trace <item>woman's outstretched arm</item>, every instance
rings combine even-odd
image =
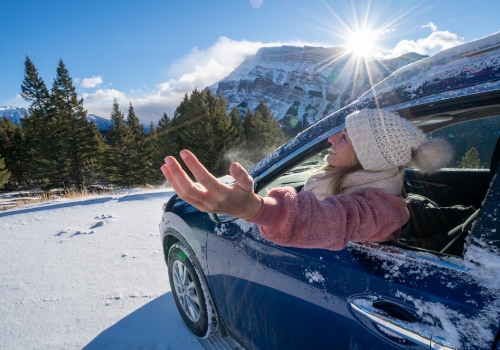
[[[201,211],[229,215],[248,220],[253,219],[260,211],[262,207],[262,201],[261,197],[255,194],[253,188],[254,184],[253,180],[246,170],[239,163],[232,163],[230,167],[230,173],[237,183],[230,185],[224,184],[217,180],[198,160],[191,152],[184,150],[180,152],[182,159],[198,181],[200,182],[195,184],[181,167],[174,157],[170,156],[165,158],[165,164],[160,168],[167,180],[181,198],[194,206]]]
[[[342,194],[334,196],[328,196],[322,201],[318,200],[312,192],[304,191],[297,194],[293,187],[279,187],[271,190],[267,197],[263,197],[263,208],[252,222],[258,225],[262,237],[282,246],[336,250],[342,250],[349,242],[370,241],[378,242],[397,241],[400,233],[399,229],[408,221],[409,216],[405,201],[402,197],[371,189],[364,189],[349,195]]]

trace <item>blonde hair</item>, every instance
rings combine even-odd
[[[356,154],[355,157],[354,163],[349,165],[341,167],[335,167],[327,163],[322,169],[324,171],[324,175],[319,178],[323,179],[328,178],[332,178],[332,179],[328,186],[328,191],[331,187],[331,195],[335,195],[340,194],[341,190],[341,186],[346,177],[355,172],[363,169],[363,168]],[[354,150],[352,143],[348,141],[348,145]]]

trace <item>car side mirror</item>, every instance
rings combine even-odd
[[[237,220],[237,218],[233,216],[221,214],[212,213],[208,213],[210,219],[214,222],[218,224],[222,224],[231,222]]]

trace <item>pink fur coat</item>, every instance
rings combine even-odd
[[[334,196],[328,196],[323,200],[319,200],[312,191],[304,191],[297,193],[293,187],[279,187],[271,190],[263,199],[263,206],[260,212],[251,222],[258,225],[262,237],[279,245],[306,248],[320,248],[332,250],[342,250],[349,242],[368,241],[380,242],[389,241],[398,241],[401,227],[408,221],[409,217],[405,202],[402,197],[372,189],[362,189],[349,195],[341,194]]]

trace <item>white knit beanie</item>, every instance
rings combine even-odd
[[[453,150],[450,144],[442,139],[427,139],[425,134],[417,127],[395,113],[384,110],[372,109],[365,109],[353,113],[346,117],[345,124],[355,152],[363,169],[373,171],[384,170],[407,165],[412,161],[415,166],[425,173],[431,173],[449,164],[453,158]]]

